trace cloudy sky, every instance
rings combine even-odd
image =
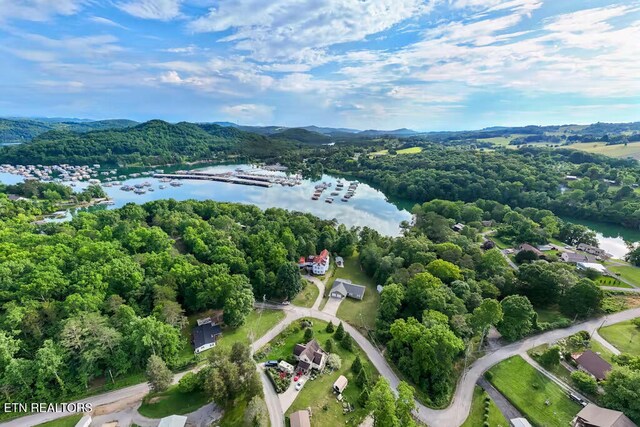
[[[581,123],[640,120],[640,0],[170,0],[0,0],[0,115],[99,118],[163,119],[171,121],[232,121],[245,124],[316,125],[386,129],[405,127],[421,130],[455,130],[501,125]]]

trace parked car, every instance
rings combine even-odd
[[[290,305],[290,301],[286,300],[281,303],[283,305]]]
[[[277,367],[279,362],[276,360],[268,360],[270,361],[265,362],[264,366],[267,367]]]
[[[303,381],[302,379],[298,381],[295,386],[295,390],[298,391],[302,388],[304,384],[304,379]]]

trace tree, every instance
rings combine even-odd
[[[577,370],[571,373],[571,379],[576,388],[581,391],[585,393],[593,395],[597,394],[598,390],[598,385],[596,379],[591,375],[587,373],[580,370]]]
[[[333,333],[334,331],[334,326],[332,322],[330,321],[327,325],[325,331],[328,333]]]
[[[481,333],[482,337],[486,336],[486,332],[491,325],[496,325],[503,319],[503,314],[502,307],[498,301],[493,299],[484,299],[480,305],[472,313],[470,322],[475,331]]]
[[[305,342],[308,342],[313,338],[314,334],[312,329],[311,328],[307,328],[305,329],[304,338]]]
[[[431,274],[446,283],[450,283],[456,280],[462,280],[462,275],[459,267],[452,263],[441,259],[435,260],[429,263],[426,268]]]
[[[358,354],[356,356],[351,366],[351,371],[355,374],[357,375],[363,367],[362,362]]]
[[[157,392],[161,392],[166,390],[172,382],[173,375],[164,362],[159,356],[151,355],[147,361],[146,374],[147,380],[152,391]]]
[[[640,420],[640,370],[633,370],[627,367],[614,368],[610,371],[604,384],[605,395],[603,397],[604,405],[612,409],[618,410],[623,412],[631,418],[635,420]]]
[[[549,263],[545,261],[538,261],[521,265],[518,272],[518,278],[521,284],[523,292],[535,306],[544,306],[558,302],[565,292],[577,283],[578,279],[574,267],[563,263]]]
[[[202,384],[201,379],[196,373],[191,372],[187,372],[178,382],[178,390],[182,393],[188,393],[202,388]]]
[[[526,297],[518,295],[511,295],[502,300],[501,303],[503,314],[503,320],[498,324],[497,328],[504,338],[510,341],[514,341],[521,338],[530,333],[533,327],[533,321],[536,314],[530,302]]]
[[[367,409],[371,414],[374,421],[374,426],[385,427],[399,427],[400,423],[396,413],[396,407],[393,393],[386,379],[381,376],[376,383],[370,392],[369,396],[369,400],[367,404]]]
[[[328,338],[325,344],[325,351],[329,353],[334,349],[334,341],[330,338]]]
[[[640,246],[637,246],[625,255],[625,260],[636,266],[640,266]]]
[[[551,346],[545,350],[539,357],[539,361],[544,367],[548,368],[552,368],[560,363],[560,348],[557,346]]]
[[[521,264],[531,262],[539,259],[538,255],[533,251],[531,250],[520,250],[515,256],[515,261],[517,264]]]
[[[351,337],[346,331],[341,341],[341,345],[345,350],[352,351],[353,349],[353,341]]]
[[[376,330],[379,335],[384,336],[387,334],[389,326],[395,319],[402,306],[405,294],[403,285],[393,284],[384,286],[380,295],[380,302],[376,322]]]
[[[280,266],[277,273],[276,283],[277,289],[277,294],[282,295],[288,300],[292,300],[302,289],[302,283],[298,266],[289,262]]]
[[[395,403],[396,405],[396,415],[399,421],[399,425],[405,427],[405,426],[410,427],[415,426],[416,424],[412,416],[412,412],[415,408],[415,403],[414,396],[415,390],[410,385],[403,381],[401,381],[397,387],[398,396]]]
[[[345,334],[344,328],[342,324],[342,322],[340,322],[333,336],[335,336],[334,337],[336,341],[340,341],[344,338]]]
[[[369,384],[369,376],[364,368],[361,368],[356,377],[355,381],[357,386],[361,388],[367,388]]]
[[[243,423],[243,427],[269,427],[269,416],[266,404],[263,398],[259,396],[254,396],[249,402],[244,413]]]
[[[244,324],[246,318],[253,310],[253,306],[255,301],[252,289],[247,278],[242,275],[235,275],[231,277],[236,280],[229,280],[226,285],[229,289],[225,292],[227,293],[224,304],[224,320],[226,325],[236,328]]]
[[[332,353],[328,355],[327,362],[327,366],[335,370],[339,370],[341,367],[341,359],[338,354]]]
[[[600,308],[604,293],[593,281],[585,278],[580,280],[577,284],[570,288],[560,300],[559,304],[561,312],[570,317],[576,316],[579,317],[586,317],[591,314],[597,313]]]

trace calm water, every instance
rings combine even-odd
[[[340,196],[335,196],[332,205],[323,201],[335,188],[338,177],[323,175],[319,181],[303,180],[302,184],[294,187],[285,187],[275,184],[269,188],[265,188],[209,181],[181,180],[182,187],[173,187],[154,178],[148,177],[135,178],[122,181],[122,185],[132,185],[147,181],[151,183],[155,191],[140,195],[120,190],[120,186],[103,189],[115,203],[107,208],[116,208],[130,202],[142,203],[153,200],[172,198],[178,200],[196,199],[253,204],[263,209],[277,207],[291,210],[311,213],[323,219],[334,219],[348,226],[367,226],[376,230],[383,234],[395,236],[400,233],[399,225],[402,220],[411,220],[411,215],[407,210],[399,208],[386,200],[383,193],[363,183],[359,185],[353,198],[348,202],[340,202]],[[311,200],[315,185],[324,182],[334,183],[317,202]],[[209,172],[228,172],[240,167],[246,170],[252,168],[247,165],[225,165],[198,169]],[[3,173],[0,176],[0,181],[7,184],[22,181],[20,176]],[[78,183],[75,189],[79,190],[88,185],[88,183]],[[167,185],[166,189],[158,189],[161,184]],[[346,189],[339,193],[345,194]]]
[[[610,224],[578,219],[568,218],[562,218],[566,221],[584,225],[596,232],[596,237],[601,248],[605,250],[616,258],[622,259],[628,252],[628,248],[627,243],[635,244],[634,243],[640,242],[640,231]]]

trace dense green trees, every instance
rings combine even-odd
[[[513,341],[521,338],[531,332],[534,326],[534,322],[537,315],[528,299],[525,296],[513,295],[507,297],[501,301],[503,316],[502,322],[498,323],[498,329],[502,336],[508,340]]]

